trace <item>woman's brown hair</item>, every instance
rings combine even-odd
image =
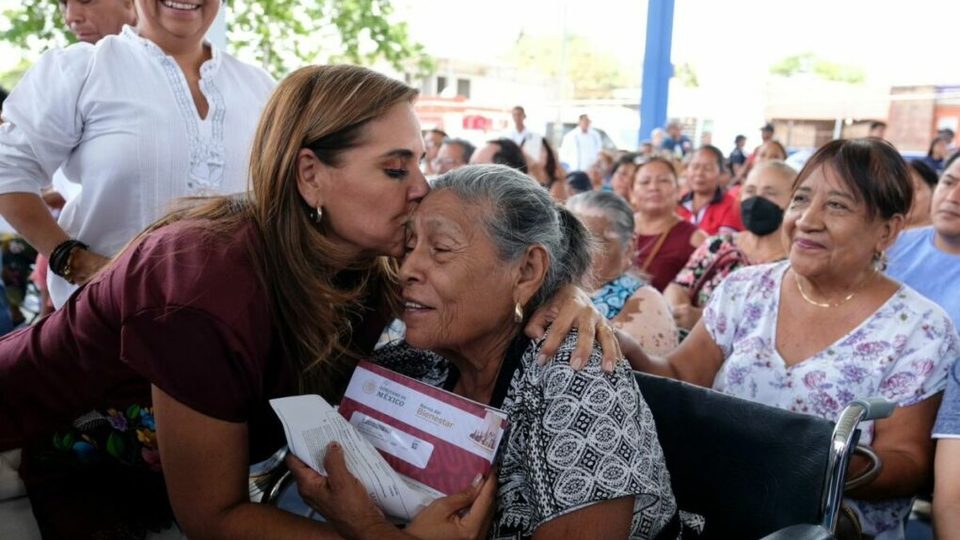
[[[365,126],[399,103],[412,102],[419,92],[401,82],[355,65],[307,66],[292,73],[278,85],[262,113],[252,145],[250,164],[251,197],[248,202],[229,197],[215,197],[167,215],[146,232],[181,219],[197,220],[210,233],[227,232],[252,219],[263,241],[248,250],[270,300],[270,311],[286,357],[299,374],[301,390],[319,393],[329,399],[338,399],[357,357],[352,348],[353,326],[361,320],[372,303],[395,311],[398,307],[396,264],[388,257],[370,256],[362,260],[334,245],[308,214],[310,209],[300,195],[297,179],[298,152],[309,147],[325,165],[340,166],[342,153],[362,143]]]
[[[867,217],[871,220],[878,217],[886,220],[897,214],[906,215],[911,207],[914,193],[912,182],[907,164],[897,151],[890,143],[878,138],[835,139],[822,147],[810,158],[798,174],[792,189],[794,193],[813,172],[824,166],[830,167],[853,194],[856,200],[865,204]]]

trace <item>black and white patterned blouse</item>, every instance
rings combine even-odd
[[[576,333],[569,335],[554,358],[542,367],[535,362],[542,342],[524,342],[510,349],[522,353],[519,362],[508,357],[501,371],[514,368],[501,406],[508,416],[510,431],[501,446],[496,513],[490,539],[529,539],[542,523],[593,504],[626,496],[636,497],[629,539],[662,538],[661,533],[679,528],[677,507],[652,415],[641,395],[633,375],[625,362],[619,363],[612,374],[602,373],[601,366],[602,353],[595,347],[586,367],[578,371],[569,366],[576,342]],[[432,385],[451,388],[450,380],[457,377],[456,368],[445,359],[431,352],[415,349],[403,342],[396,342],[376,351],[374,362]]]

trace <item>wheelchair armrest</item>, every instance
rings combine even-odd
[[[835,540],[835,536],[829,531],[821,525],[807,524],[800,524],[791,526],[781,529],[764,537],[760,540]]]

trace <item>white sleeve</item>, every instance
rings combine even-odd
[[[77,145],[83,132],[83,122],[78,105],[92,65],[94,48],[87,44],[78,44],[67,48],[49,51],[30,69],[4,102],[3,122],[0,126],[0,194],[17,192],[40,193],[41,189],[51,185],[51,177]]]

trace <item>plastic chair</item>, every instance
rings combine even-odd
[[[857,400],[845,408],[836,424],[819,418],[763,405],[670,379],[638,373],[636,377],[642,393],[655,418],[658,434],[671,475],[672,486],[681,509],[703,515],[706,521],[703,537],[716,539],[823,540],[834,538],[847,466],[856,444],[859,433],[856,428],[860,421],[888,417],[895,405],[881,399]]]

